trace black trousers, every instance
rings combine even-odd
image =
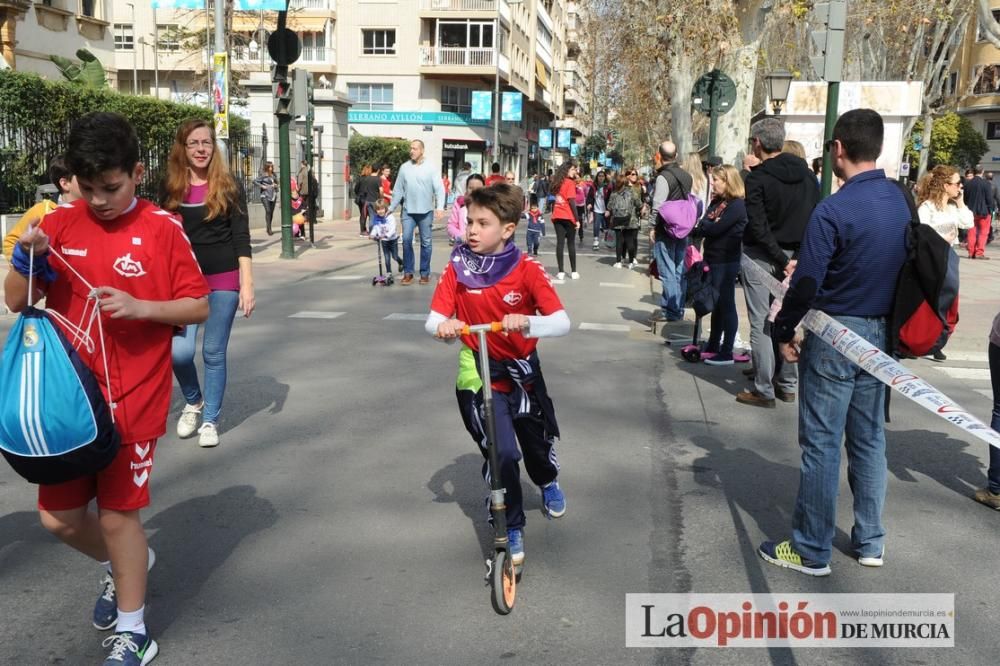
[[[570,261],[571,271],[576,273],[576,249],[574,239],[575,226],[573,221],[558,219],[553,221],[555,227],[557,244],[556,251],[558,270],[560,272],[564,272],[564,248],[568,244],[569,257]]]
[[[518,407],[514,393],[493,391],[493,400],[501,483],[505,490],[507,528],[523,528],[525,524],[519,462],[523,458],[525,469],[531,481],[540,487],[549,483],[558,477],[559,466],[554,447],[555,439],[547,432],[540,414],[514,419]],[[478,445],[485,459],[482,468],[483,477],[489,484],[490,472],[486,445],[485,420],[483,405],[483,393],[456,389],[456,396],[462,417],[467,430]]]

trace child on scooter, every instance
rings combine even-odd
[[[395,218],[389,211],[388,203],[383,197],[373,203],[374,213],[369,234],[370,239],[381,243],[383,256],[385,260],[387,273],[392,274],[392,260],[396,261],[401,273],[403,269],[403,265],[398,253],[398,228]]]
[[[544,511],[551,519],[565,515],[566,501],[557,479],[559,468],[553,445],[559,434],[552,401],[548,395],[536,348],[538,338],[561,336],[570,332],[570,321],[542,264],[522,253],[512,239],[523,210],[523,194],[519,187],[502,183],[465,194],[468,216],[466,242],[456,246],[436,288],[424,329],[446,343],[461,338],[456,395],[464,424],[486,458],[487,440],[483,424],[483,397],[478,362],[478,337],[463,332],[464,326],[500,321],[504,332],[489,335],[490,376],[495,406],[496,445],[500,463],[500,478],[506,491],[506,518],[512,565],[520,566],[524,561],[523,532],[525,521],[518,461],[523,457],[528,476],[541,489]],[[483,477],[489,479],[488,462],[483,462]]]

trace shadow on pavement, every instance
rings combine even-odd
[[[981,461],[974,455],[968,452],[969,443],[950,437],[943,433],[924,430],[894,431],[886,430],[886,453],[889,471],[903,482],[918,482],[912,473],[919,473],[932,479],[963,497],[968,498],[975,489],[986,486],[986,475]]]
[[[19,542],[32,544],[55,543],[55,539],[41,526],[37,512],[31,511],[22,511],[0,516],[0,548]],[[4,568],[0,568],[1,575]]]
[[[229,382],[227,389],[227,397],[222,414],[222,432],[233,430],[254,414],[266,410],[270,414],[281,413],[289,395],[289,385],[279,382],[272,376],[257,376]]]
[[[489,557],[493,551],[493,530],[487,521],[489,515],[485,502],[489,489],[482,476],[483,457],[476,453],[469,453],[458,457],[450,464],[436,472],[428,482],[427,487],[434,495],[433,501],[437,503],[456,503],[471,522],[484,558]]]
[[[247,485],[227,487],[214,495],[203,496],[181,502],[158,513],[145,523],[145,529],[158,531],[149,538],[149,545],[156,551],[157,562],[150,574],[149,583],[150,614],[157,633],[164,633],[182,613],[190,614],[192,610],[207,617],[214,617],[217,610],[210,601],[200,602],[197,610],[191,607],[212,575],[232,554],[246,537],[256,532],[268,529],[276,523],[278,514],[269,500],[257,496],[255,487]]]

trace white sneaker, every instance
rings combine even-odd
[[[597,240],[595,240],[592,247],[594,250],[598,250],[599,248],[599,241]]]
[[[618,269],[622,268],[622,264],[621,262],[617,262],[612,266],[617,269]]]
[[[185,405],[177,424],[177,433],[180,438],[189,438],[198,430],[199,422],[204,403],[197,405]]]
[[[868,567],[879,567],[883,566],[885,552],[884,549],[881,555],[877,556],[859,557],[858,561],[860,565]]]
[[[561,280],[565,279],[566,275],[565,272],[558,272],[556,276],[557,279]]]
[[[571,279],[576,280],[580,278],[580,274],[579,273],[574,271],[574,272],[571,273]]]
[[[634,259],[630,264],[629,268],[635,268],[637,265],[637,263]]]
[[[206,448],[214,447],[219,444],[219,437],[216,425],[213,423],[205,423],[198,429],[199,435],[199,446]]]

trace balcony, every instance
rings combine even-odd
[[[477,11],[486,11],[493,12],[497,10],[498,4],[498,0],[420,0],[420,7],[421,11],[458,11],[462,12]]]
[[[312,9],[313,10],[336,10],[336,0],[291,0],[289,7],[290,10]]]
[[[494,74],[496,66],[496,49],[490,48],[442,47],[422,46],[420,50],[420,65],[422,73],[435,74],[461,74],[465,75],[488,74]]]

